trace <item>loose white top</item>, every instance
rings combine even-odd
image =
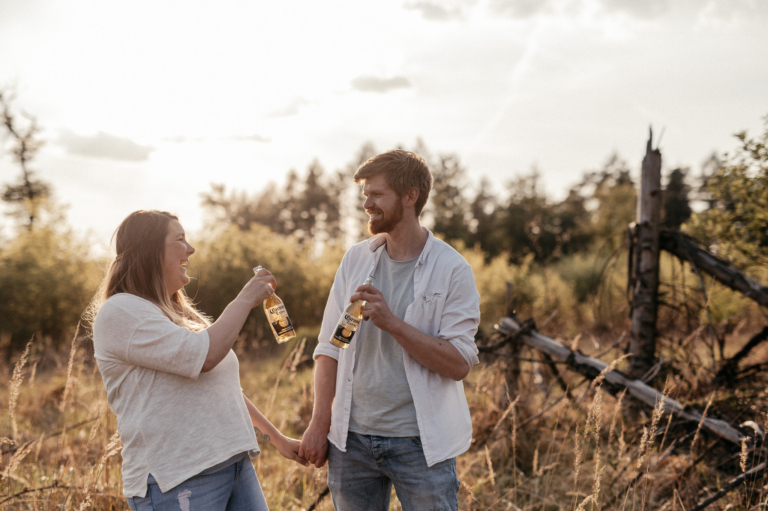
[[[106,388],[109,406],[116,415],[123,448],[122,476],[125,497],[145,497],[147,488],[147,477],[151,473],[164,493],[193,476],[244,451],[255,456],[259,451],[252,425],[241,391],[237,356],[231,350],[212,371],[200,373],[210,345],[207,331],[196,332],[174,324],[157,306],[146,300],[131,294],[117,294],[108,299],[98,312],[94,326],[95,357]]]
[[[404,321],[424,333],[449,341],[459,352],[470,367],[478,363],[478,350],[473,339],[480,320],[480,297],[476,287],[471,267],[463,257],[446,243],[436,238],[428,231],[428,239],[416,264],[413,277],[414,301],[407,308]],[[374,273],[384,247],[385,235],[381,234],[353,246],[347,251],[337,272],[326,307],[314,357],[325,355],[338,360],[335,396],[328,439],[344,453],[348,434],[353,383],[353,371],[356,348],[370,322],[362,321],[347,350],[341,350],[330,343],[336,324],[355,289],[362,284],[367,276]],[[430,466],[465,452],[471,444],[472,428],[470,415],[462,383],[440,375],[423,366],[403,349],[403,359],[406,375],[413,399],[426,462]]]

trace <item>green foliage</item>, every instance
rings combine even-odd
[[[712,208],[694,217],[687,227],[690,233],[710,245],[716,243],[721,254],[735,259],[738,264],[765,264],[768,260],[768,181],[768,117],[766,117],[764,134],[756,138],[749,138],[746,132],[737,134],[740,144],[735,153],[726,156],[719,169],[708,179],[707,188],[712,198]]]
[[[208,210],[211,225],[236,225],[240,230],[248,231],[254,223],[266,226],[276,233],[297,238],[301,241],[318,240],[335,243],[339,241],[342,235],[341,220],[341,207],[342,193],[349,184],[342,173],[326,176],[322,167],[316,160],[311,164],[303,181],[295,171],[289,171],[283,190],[276,190],[272,183],[260,192],[252,196],[236,191],[228,193],[224,185],[214,183],[210,192],[202,194],[202,206]]]
[[[87,245],[65,230],[57,230],[48,226],[40,226],[31,231],[21,230],[16,237],[0,248],[0,332],[11,335],[11,351],[18,350],[36,333],[52,337],[56,343],[63,341],[65,332],[75,327],[83,311],[95,292],[102,275],[97,265],[90,256]]]
[[[342,255],[341,249],[328,246],[322,251],[322,255],[316,255],[314,245],[299,243],[295,238],[280,236],[261,224],[252,224],[249,230],[243,231],[236,226],[212,233],[195,243],[198,252],[190,258],[189,275],[196,278],[185,288],[201,311],[216,318],[237,295],[245,284],[253,275],[252,268],[259,264],[275,274],[278,285],[276,292],[285,303],[290,317],[296,328],[320,325],[327,297]],[[246,332],[258,338],[271,338],[272,334],[260,307],[252,312],[246,325]]]
[[[690,189],[685,180],[687,173],[687,169],[676,168],[672,171],[669,177],[669,181],[664,191],[663,198],[663,216],[662,225],[667,228],[672,229],[677,229],[691,217],[692,212],[688,198]]]

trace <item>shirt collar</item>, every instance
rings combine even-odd
[[[421,227],[427,231],[428,238],[424,247],[419,257],[417,264],[422,264],[426,258],[434,243],[435,238],[431,230],[423,226]],[[367,241],[368,247],[371,252],[376,252],[380,247],[386,243],[386,233],[382,233],[371,237]]]

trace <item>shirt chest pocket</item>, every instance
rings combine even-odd
[[[416,295],[414,301],[414,324],[418,329],[430,335],[435,335],[439,332],[440,321],[445,301],[445,293],[427,289],[427,290]]]

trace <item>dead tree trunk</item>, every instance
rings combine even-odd
[[[652,149],[652,130],[647,145],[647,151],[642,163],[642,168],[636,228],[636,259],[634,285],[632,304],[632,321],[630,347],[630,375],[635,378],[643,378],[651,368],[655,361],[659,248],[659,241],[661,206],[661,152],[657,149]]]
[[[508,336],[519,336],[525,344],[551,357],[556,361],[565,363],[568,368],[590,379],[594,379],[603,373],[604,378],[602,389],[614,395],[626,388],[629,395],[650,408],[654,408],[662,400],[664,404],[661,412],[667,414],[671,413],[683,419],[697,423],[722,438],[739,446],[745,435],[725,421],[711,417],[703,417],[702,413],[686,406],[664,395],[638,379],[633,379],[616,370],[609,370],[610,366],[601,360],[590,357],[578,351],[573,351],[569,348],[529,327],[525,327],[514,318],[506,317],[501,319],[496,327],[497,331]]]
[[[689,239],[679,233],[667,231],[663,231],[660,236],[661,247],[666,251],[674,255],[683,261],[689,262],[710,275],[724,285],[742,293],[747,297],[755,301],[764,307],[768,307],[768,288],[756,281],[746,276],[727,262],[702,249]]]

